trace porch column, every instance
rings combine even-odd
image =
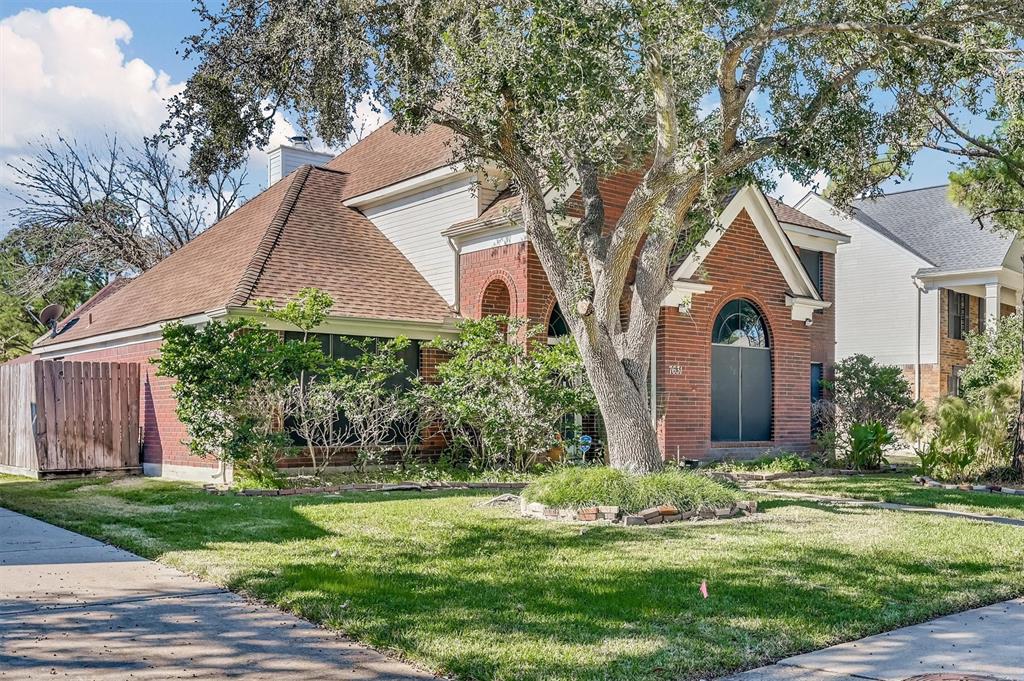
[[[986,314],[985,327],[995,329],[998,322],[1001,306],[1001,285],[997,282],[991,283],[985,285]]]

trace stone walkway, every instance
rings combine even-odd
[[[775,497],[850,506],[866,507],[907,512],[931,514],[990,522],[1020,527],[1024,527],[1024,519],[951,510],[947,509],[863,500],[851,498],[825,496],[798,492],[774,490],[752,487],[745,487],[744,491],[751,493]]]
[[[181,572],[52,525],[0,508],[0,679],[7,681],[56,677],[102,681],[133,679],[231,679],[289,681],[329,679],[370,681],[428,679],[435,677],[271,607],[253,604],[214,585],[196,580]]]
[[[972,610],[783,660],[773,665],[724,678],[719,681],[899,681],[929,674],[951,681],[964,677],[1024,681],[1024,599],[1017,599]]]

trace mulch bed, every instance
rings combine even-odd
[[[517,482],[447,482],[422,483],[409,482],[395,483],[361,483],[278,489],[246,489],[236,493],[242,496],[281,496],[348,493],[355,492],[386,492],[475,489],[523,490],[527,483]],[[231,490],[225,486],[205,485],[204,489],[210,494],[226,494]]]
[[[1018,488],[995,484],[961,484],[943,483],[926,476],[914,476],[914,482],[926,487],[942,489],[988,493],[997,493],[1024,496],[1024,488]]]

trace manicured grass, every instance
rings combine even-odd
[[[602,466],[584,467],[564,467],[537,478],[524,490],[523,495],[528,501],[538,502],[550,507],[577,509],[598,506],[616,506],[626,513],[635,513],[645,509],[665,504],[671,505],[683,512],[726,507],[742,498],[735,486],[693,472],[673,469],[646,476],[631,476],[617,470]]]
[[[701,679],[970,607],[1024,595],[1024,534],[1019,527],[859,508],[835,508],[788,500],[767,500],[757,515],[738,521],[676,524],[653,528],[585,527],[518,518],[510,509],[477,506],[494,493],[447,492],[343,495],[336,497],[244,497],[207,495],[186,484],[134,479],[115,482],[5,482],[0,485],[0,504],[105,540],[194,573],[345,632],[359,640],[398,653],[430,668],[465,679]],[[707,579],[710,599],[699,597],[700,580]]]
[[[910,474],[877,474],[860,476],[843,476],[770,481],[758,484],[768,488],[831,496],[897,503],[1016,518],[1024,518],[1024,496],[1014,496],[923,487],[914,483]]]

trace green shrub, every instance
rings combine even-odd
[[[742,461],[729,461],[714,465],[713,468],[730,471],[788,472],[810,471],[816,468],[815,463],[794,453],[788,452],[774,455],[766,455],[755,459]]]
[[[601,505],[618,506],[624,513],[634,513],[644,509],[669,503],[682,511],[687,511],[726,506],[741,499],[739,491],[734,487],[704,475],[677,469],[672,469],[644,476],[632,476],[612,468],[585,466],[566,466],[539,477],[527,487],[523,494],[525,499],[552,507],[577,509]]]
[[[429,345],[444,352],[449,358],[437,368],[436,382],[423,384],[421,395],[430,415],[443,423],[455,451],[467,452],[473,466],[478,468],[509,467],[524,470],[538,462],[549,449],[558,445],[564,419],[571,414],[585,413],[595,408],[594,397],[575,343],[567,342],[551,345],[534,340],[543,329],[529,325],[526,320],[492,315],[483,319],[462,321],[458,338],[439,338]]]
[[[882,365],[866,355],[857,354],[847,358],[836,364],[834,381],[825,382],[825,387],[831,392],[834,405],[834,428],[837,433],[848,434],[853,424],[869,424],[876,421],[888,429],[894,427],[900,414],[913,405],[910,385],[899,367],[891,365]]]
[[[984,333],[969,335],[967,341],[967,351],[970,361],[960,374],[960,383],[962,395],[969,403],[978,404],[985,399],[985,390],[1001,382],[1019,377],[1022,363],[1022,316],[1018,313],[998,319],[998,324],[989,326]]]
[[[895,438],[885,425],[877,421],[866,423],[853,423],[849,429],[849,448],[847,453],[846,462],[849,467],[856,470],[875,470],[881,467],[884,456],[884,448],[894,442]]]

